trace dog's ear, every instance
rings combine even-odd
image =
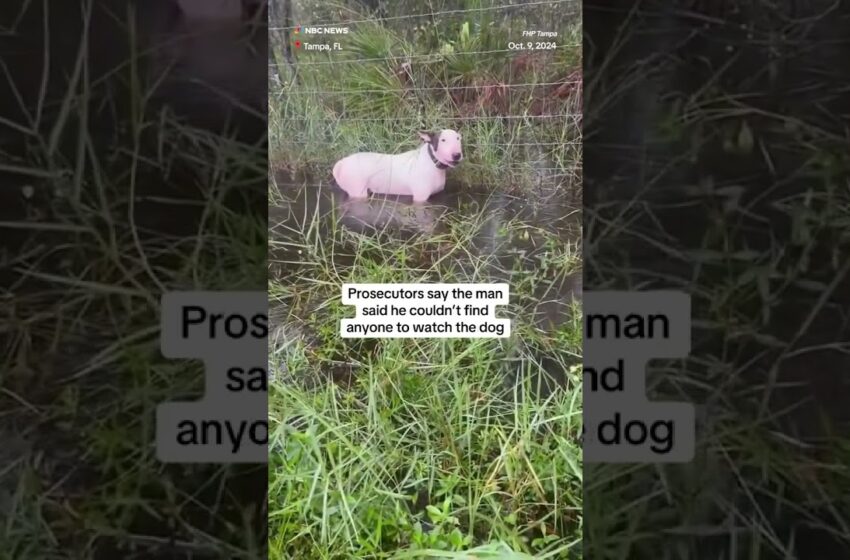
[[[422,142],[427,143],[431,142],[432,141],[433,133],[425,131],[418,131],[418,135],[422,141]]]

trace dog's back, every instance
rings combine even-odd
[[[367,198],[369,193],[412,196],[415,202],[424,202],[433,194],[444,189],[446,177],[446,169],[453,168],[462,160],[460,136],[457,132],[446,129],[439,133],[419,132],[423,143],[419,148],[395,155],[367,152],[357,153],[343,158],[334,165],[333,175],[337,183],[350,197],[358,199]]]
[[[408,152],[394,155],[371,152],[360,152],[343,158],[334,165],[333,175],[338,185],[350,195],[357,198],[362,198],[369,192],[378,194],[411,195],[412,182],[418,178],[411,172],[415,163],[418,150]]]

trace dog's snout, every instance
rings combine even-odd
[[[462,155],[461,153],[453,153],[452,156],[454,161],[458,161],[461,159]]]

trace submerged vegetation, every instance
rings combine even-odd
[[[499,210],[491,199],[516,192],[523,207],[568,207],[580,179],[580,35],[574,3],[556,1],[499,9],[472,0],[431,5],[418,2],[386,3],[382,21],[359,4],[294,3],[290,23],[277,21],[273,27],[349,21],[350,34],[331,38],[344,46],[340,53],[287,52],[284,41],[312,40],[309,35],[280,35],[272,54],[274,74],[270,94],[270,229],[271,356],[269,502],[270,558],[580,558],[582,537],[581,364],[581,297],[569,287],[581,276],[580,221],[572,210],[528,215]],[[510,284],[510,303],[496,312],[513,323],[509,339],[342,339],[339,320],[353,316],[353,308],[340,304],[342,283],[496,283]],[[442,199],[421,208],[377,198],[358,213],[339,200],[328,171],[339,157],[358,151],[402,152],[417,146],[416,130],[461,129],[465,155]],[[558,31],[556,50],[510,51],[508,42],[522,40],[522,28]],[[353,228],[348,211],[358,214],[361,224]],[[382,212],[393,217],[383,223],[375,217]],[[458,202],[461,194],[470,196],[469,204]]]
[[[597,51],[588,50],[586,174],[586,278],[593,289],[642,290],[681,290],[691,296],[693,324],[690,357],[679,360],[656,360],[647,370],[648,398],[659,401],[684,401],[696,404],[696,457],[688,464],[587,465],[584,497],[587,555],[595,559],[648,558],[810,559],[850,557],[850,382],[850,320],[850,191],[846,117],[848,113],[847,8],[833,3],[693,3],[690,13],[657,3],[622,1],[584,16]]]
[[[482,214],[447,220],[440,232],[409,235],[349,231],[284,213],[273,220],[272,264],[287,271],[270,283],[271,307],[277,310],[270,362],[276,380],[270,392],[270,552],[273,558],[319,558],[326,557],[391,558],[393,552],[408,551],[411,557],[442,557],[439,552],[500,550],[539,554],[554,558],[578,557],[581,547],[581,333],[579,304],[565,304],[562,321],[547,324],[543,309],[551,298],[567,297],[557,289],[581,270],[577,243],[564,240],[577,232],[564,230],[561,236],[515,219],[504,224],[499,235],[505,245],[524,238],[529,249],[524,256],[475,255],[470,243],[487,221]],[[340,303],[341,283],[493,282],[507,277],[511,284],[511,304],[497,312],[512,321],[513,336],[502,340],[412,339],[400,340],[340,339],[339,320],[352,315],[352,310]]]
[[[265,287],[266,235],[265,185],[266,157],[262,135],[219,132],[214,124],[227,120],[226,103],[215,113],[197,111],[209,119],[202,128],[191,122],[145,80],[149,60],[141,55],[144,45],[127,42],[124,13],[111,11],[121,3],[13,2],[2,6],[4,74],[0,81],[3,115],[0,131],[0,395],[0,559],[183,558],[255,559],[265,557],[265,465],[162,464],[155,456],[155,407],[167,401],[196,398],[204,392],[202,364],[164,358],[159,341],[159,303],[163,292],[186,290],[261,290]],[[84,38],[122,48],[88,51]],[[249,118],[234,118],[245,133]],[[136,39],[146,30],[129,27]],[[260,115],[249,120],[254,132]]]

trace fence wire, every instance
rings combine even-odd
[[[435,57],[435,59],[420,62],[420,64],[435,64],[441,62],[445,62],[447,58],[462,55],[479,55],[503,53],[528,54],[523,51],[512,49],[497,49],[499,50],[458,52],[445,54],[437,53],[430,53],[399,55],[388,55],[384,57],[369,58],[363,59],[346,59],[314,61],[294,61],[292,65],[299,66],[312,66],[334,64],[349,64],[404,59],[404,60],[419,58]],[[538,54],[551,53],[559,49],[576,48],[582,47],[579,43],[561,45],[551,49],[539,49],[530,52]],[[269,67],[289,66],[289,62],[281,63],[269,63]]]
[[[577,122],[580,119],[581,113],[563,113],[561,114],[527,115],[493,115],[471,116],[447,117],[447,120],[456,121],[502,119],[512,120],[517,119],[536,119],[559,118],[570,118]],[[292,117],[286,116],[284,120],[325,121],[337,121],[344,120],[346,123],[351,122],[376,122],[399,121],[419,121],[422,117],[416,116],[382,117],[366,118],[349,118],[341,116],[316,119],[315,117]]]
[[[501,143],[488,143],[484,144],[470,143],[463,142],[464,147],[470,147],[474,148],[479,147],[505,146],[518,147],[526,147],[533,146],[537,147],[542,146],[579,146],[583,143],[579,141],[565,141],[563,142],[542,142],[538,143],[534,142],[526,143],[509,143],[505,142]],[[310,141],[303,141],[288,139],[286,144],[305,145],[312,145],[316,142]],[[403,136],[407,137],[408,135],[401,133],[397,136]]]
[[[575,85],[582,84],[578,79],[571,81],[549,82],[510,84],[491,84],[467,86],[448,86],[397,88],[340,90],[336,89],[322,90],[305,90],[283,89],[280,93],[288,95],[302,95],[349,94],[372,93],[394,93],[428,91],[467,90],[484,90],[491,89],[495,90],[528,87],[532,88],[537,87]]]
[[[305,27],[342,27],[362,23],[381,23],[388,21],[413,18],[418,17],[433,17],[447,15],[471,13],[513,8],[516,9],[539,5],[553,5],[569,3],[580,6],[580,3],[573,0],[543,0],[545,1],[525,2],[518,4],[513,4],[464,9],[417,14],[408,14],[397,16],[393,16],[382,18],[375,18],[356,20],[345,22],[333,22],[318,24],[312,24],[308,26],[301,25],[297,25],[281,27],[271,27],[268,29],[276,31],[290,30]],[[581,11],[577,10],[568,15],[579,15]]]
[[[292,61],[269,62],[269,68],[284,67],[298,68],[331,65],[348,65],[370,63],[391,63],[396,66],[404,62],[414,62],[418,65],[440,64],[463,57],[514,54],[505,58],[507,65],[520,56],[535,57],[530,60],[544,59],[566,49],[581,49],[581,42],[560,43],[557,39],[537,38],[525,38],[521,41],[549,41],[558,43],[553,49],[500,49],[445,53],[435,52],[429,53],[387,54],[381,57],[352,59],[342,57],[317,60],[304,60],[304,51],[294,51]],[[560,81],[517,83],[369,89],[315,89],[279,88],[273,95],[279,99],[304,96],[330,97],[363,94],[419,94],[425,92],[451,92],[469,90],[499,92],[504,89],[521,95],[539,88],[574,87],[581,92],[581,79],[564,79]],[[546,5],[551,6],[569,4],[576,6],[575,10],[558,13],[568,17],[581,16],[581,4],[573,0],[544,0],[519,3],[394,16],[281,27],[269,27],[273,32],[308,27],[342,27],[359,24],[382,24],[388,21],[406,20],[502,10],[509,10]],[[550,114],[528,114],[440,116],[446,123],[474,121],[512,121],[517,123],[544,120],[560,120],[580,130],[582,114],[558,112]],[[309,122],[324,123],[324,127],[332,123],[382,123],[391,122],[414,123],[422,121],[422,116],[347,117],[330,113],[311,116],[287,115],[285,108],[280,120],[292,123]],[[497,142],[480,144],[470,143],[463,144],[471,149],[492,148],[502,151],[511,147],[555,149],[559,147],[572,151],[581,149],[581,139],[558,142],[547,141],[543,142]],[[565,168],[552,166],[536,167],[533,161],[520,164],[509,164],[498,167],[506,173],[531,172],[547,178],[574,176],[581,168],[580,162]],[[286,143],[294,146],[309,146],[315,142],[290,137]],[[466,166],[476,168],[485,166],[475,162],[466,162]],[[328,51],[310,51],[310,55],[322,53],[328,55]],[[311,35],[302,33],[301,37],[308,40]],[[409,135],[400,131],[398,138]]]

